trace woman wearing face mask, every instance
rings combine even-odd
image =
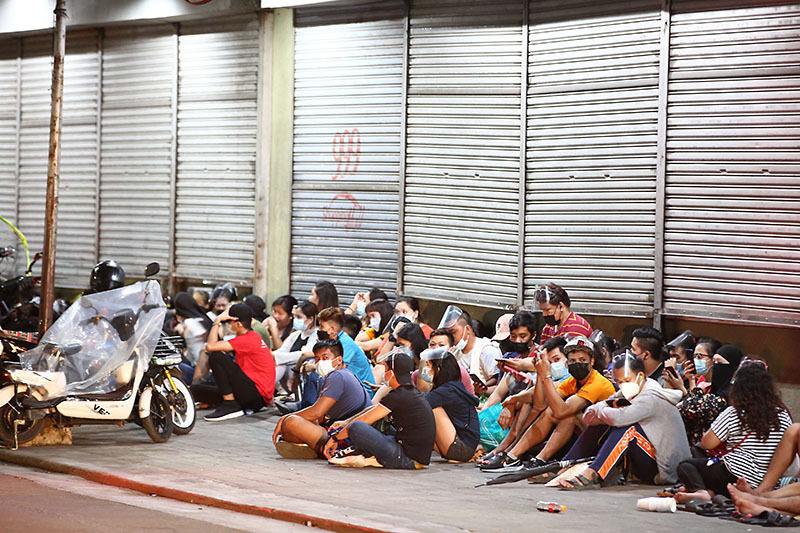
[[[413,297],[402,297],[397,302],[395,306],[395,313],[406,317],[413,323],[417,324],[421,328],[426,339],[429,339],[433,329],[422,321],[423,319],[421,314],[419,301]]]
[[[598,402],[586,409],[582,419],[589,427],[584,431],[564,458],[564,460],[595,456],[594,460],[583,473],[561,482],[561,489],[576,490],[599,487],[606,479],[612,480],[618,475],[622,457],[626,456],[633,474],[643,482],[661,484],[676,483],[678,464],[690,457],[689,447],[683,428],[682,420],[675,407],[680,399],[680,392],[662,388],[657,382],[646,377],[644,362],[629,352],[614,358],[613,371],[620,390],[606,401]],[[600,444],[605,434],[605,441]]]
[[[394,314],[393,308],[387,300],[379,299],[370,302],[366,307],[366,315],[369,325],[363,329],[356,337],[355,342],[365,353],[368,357],[373,354],[380,348],[383,343],[384,335],[384,330]]]
[[[721,348],[719,342],[710,338],[701,338],[696,345],[693,358],[684,363],[685,375],[686,380],[677,383],[677,389],[681,390],[684,397],[679,409],[684,420],[687,435],[694,455],[701,457],[705,455],[695,447],[700,443],[703,436],[717,417],[727,406],[727,389],[732,375],[732,371],[736,369],[741,358],[741,352],[730,354],[731,359],[736,361],[735,366],[728,365],[723,368],[715,375],[714,370],[717,366],[714,362],[714,353]],[[723,365],[721,356],[718,356],[719,365]],[[734,352],[739,350],[731,347]]]
[[[186,292],[176,293],[173,303],[177,320],[180,326],[175,331],[185,339],[187,350],[185,357],[186,361],[180,365],[184,381],[191,383],[195,367],[212,325],[212,321],[207,316],[205,310],[198,305],[193,297]]]
[[[423,351],[420,358],[425,364],[420,375],[424,378],[428,377],[433,384],[433,389],[423,396],[433,410],[436,423],[436,436],[434,449],[447,461],[466,462],[472,458],[478,445],[480,437],[480,428],[476,408],[479,400],[466,390],[460,380],[460,367],[452,353],[441,349]]]
[[[427,348],[431,350],[441,348],[450,351],[455,343],[451,333],[446,329],[437,329],[432,332],[428,344]],[[412,382],[422,394],[429,392],[432,388],[432,378],[431,374],[421,375],[422,368],[428,364],[421,360],[418,369],[412,373]],[[469,393],[474,395],[474,390],[472,381],[466,369],[459,364],[459,368],[461,376],[461,381],[465,388]]]
[[[276,363],[276,386],[283,381],[287,374],[297,363],[304,353],[309,354],[318,339],[316,323],[316,317],[318,312],[316,304],[307,301],[294,307],[292,311],[292,327],[294,331],[288,336],[279,349],[273,351]],[[286,381],[286,389],[290,391],[290,384]]]

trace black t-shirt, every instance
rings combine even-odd
[[[478,398],[468,392],[461,381],[450,381],[439,386],[424,395],[431,408],[443,407],[450,420],[454,426],[458,437],[464,444],[470,447],[477,447],[480,437],[480,424],[476,408],[479,403]]]
[[[425,465],[429,464],[435,441],[436,430],[434,416],[431,408],[416,388],[409,386],[402,386],[388,393],[379,403],[391,411],[390,419],[397,432],[397,440],[401,445],[405,454],[418,463]]]

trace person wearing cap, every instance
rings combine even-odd
[[[517,443],[510,449],[501,466],[494,468],[484,468],[488,472],[513,472],[529,467],[543,466],[560,450],[567,445],[575,432],[581,430],[580,413],[587,407],[614,394],[615,390],[613,384],[594,368],[594,345],[585,337],[580,336],[569,339],[563,350],[567,358],[570,376],[557,387],[553,381],[551,364],[546,357],[537,354],[534,358],[534,365],[537,372],[537,379],[534,388],[533,400],[534,410],[544,410],[534,424],[528,428]],[[526,462],[521,459],[522,454],[526,453],[534,446],[547,440],[544,447],[534,459]]]
[[[429,404],[412,384],[411,374],[414,369],[413,358],[396,349],[383,357],[380,362],[385,365],[384,379],[392,390],[378,403],[345,421],[336,422],[330,426],[334,432],[323,450],[330,463],[351,466],[379,466],[396,469],[419,469],[429,464],[436,439],[436,430],[434,414]],[[364,454],[341,458],[332,457],[339,440],[349,439],[357,450]],[[379,432],[371,425],[387,416],[397,432],[396,437]]]
[[[541,333],[540,343],[544,343],[550,338],[557,336],[567,337],[572,336],[583,336],[587,338],[592,335],[593,330],[588,321],[570,309],[571,301],[569,296],[563,288],[553,283],[548,283],[537,288],[534,294],[534,299],[542,313],[545,324]]]
[[[261,322],[267,318],[265,311],[266,305],[262,298],[253,294],[251,294],[243,298],[242,302],[250,308],[253,319],[251,325],[252,329],[264,340],[268,347],[270,346],[271,342],[270,336],[266,326]]]
[[[589,426],[580,436],[563,459],[569,460],[595,456],[587,470],[580,474],[560,482],[561,489],[576,490],[598,487],[605,481],[616,482],[619,475],[623,457],[627,457],[633,475],[643,483],[672,484],[678,480],[678,466],[691,455],[681,417],[675,406],[681,399],[680,392],[663,388],[654,380],[646,377],[644,362],[629,352],[615,357],[613,361],[613,371],[620,390],[605,401],[600,401],[587,408],[582,421]]]
[[[473,381],[475,393],[479,395],[491,395],[497,385],[499,371],[496,360],[503,356],[498,345],[490,339],[476,336],[472,320],[468,312],[461,309],[456,306],[451,305],[446,309],[438,328],[447,328],[453,336],[456,341],[454,348],[459,363],[467,369]]]
[[[353,373],[344,367],[342,345],[336,338],[316,342],[313,349],[315,360],[315,370],[324,380],[319,396],[314,404],[293,414],[284,415],[277,423],[273,436],[273,442],[280,455],[289,458],[314,458],[322,454],[322,450],[328,439],[328,427],[331,422],[346,419],[366,408],[370,403],[368,394],[363,385]],[[295,444],[306,445],[299,447]]]
[[[251,329],[252,315],[250,308],[245,304],[234,304],[214,321],[209,334],[206,349],[209,355],[209,364],[222,402],[214,412],[203,418],[207,421],[221,421],[242,416],[248,411],[257,411],[269,404],[274,394],[275,378],[275,365],[273,355],[261,337]],[[223,322],[229,322],[235,337],[227,341],[219,340],[219,330]],[[223,352],[235,352],[236,361]]]
[[[423,351],[420,357],[424,365],[421,372],[423,379],[428,375],[434,388],[423,396],[433,410],[436,426],[435,450],[447,461],[468,462],[474,455],[480,440],[480,425],[476,408],[479,402],[473,394],[469,393],[461,382],[461,368],[453,354],[443,349],[428,349]]]

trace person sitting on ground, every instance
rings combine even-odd
[[[439,326],[449,330],[454,339],[458,339],[454,349],[459,363],[467,369],[473,381],[474,390],[477,395],[490,395],[497,387],[499,371],[496,360],[501,358],[502,354],[498,345],[487,338],[477,336],[473,327],[473,322],[468,312],[451,305],[446,309]]]
[[[335,286],[330,281],[321,281],[314,286],[308,299],[308,300],[316,305],[318,309],[322,310],[331,307],[336,308],[340,308],[338,292]]]
[[[202,289],[195,289],[191,291],[191,295],[195,301],[205,312],[209,318],[209,319],[213,321],[213,318],[209,314],[212,308],[211,304],[210,295],[209,291]]]
[[[693,358],[694,350],[698,340],[690,330],[686,330],[666,344],[669,353],[669,357],[672,361],[678,370],[680,375],[683,376],[683,370],[682,365]]]
[[[787,429],[778,445],[762,482],[753,489],[745,477],[739,477],[735,484],[728,484],[728,490],[739,513],[757,515],[765,510],[769,511],[773,510],[795,516],[800,515],[800,484],[796,480],[797,470],[788,471],[794,464],[800,450],[800,423],[794,423]],[[788,472],[791,477],[783,476]]]
[[[557,386],[553,381],[551,364],[547,358],[538,353],[534,358],[534,363],[537,373],[537,379],[533,391],[533,412],[542,411],[536,420],[522,435],[505,456],[498,454],[493,464],[482,465],[482,469],[491,472],[513,472],[529,467],[543,466],[570,442],[574,434],[582,429],[581,414],[588,406],[606,399],[616,392],[613,384],[594,368],[594,346],[587,338],[578,336],[569,339],[563,350],[567,358],[570,377]],[[522,456],[534,446],[546,441],[545,445],[531,461],[523,461]],[[517,402],[530,401],[521,397]],[[501,459],[503,465],[496,465]]]
[[[370,325],[362,329],[355,339],[356,343],[368,356],[376,353],[384,342],[385,332],[387,326],[394,315],[394,311],[392,305],[386,300],[381,299],[377,300],[373,300],[366,306],[366,315]]]
[[[270,336],[266,326],[262,323],[267,317],[266,312],[265,314],[266,305],[263,299],[256,295],[252,294],[244,297],[242,302],[250,307],[253,318],[252,324],[252,328],[265,342],[270,349],[274,349],[272,347]]]
[[[428,343],[428,349],[436,349],[441,348],[450,351],[455,343],[451,333],[446,329],[436,329],[431,334]],[[432,388],[432,381],[426,381],[421,375],[422,368],[428,365],[421,361],[419,367],[412,374],[412,382],[422,394],[429,392]],[[459,368],[461,377],[461,381],[465,388],[469,393],[474,395],[474,390],[472,382],[466,369],[459,363]]]
[[[420,308],[420,304],[417,298],[407,296],[398,299],[394,309],[396,314],[399,314],[407,318],[413,323],[418,325],[422,330],[427,341],[434,329],[425,323],[424,323]]]
[[[702,439],[701,446],[711,454],[713,459],[704,458],[684,460],[677,469],[680,480],[685,486],[685,492],[676,493],[676,499],[682,504],[694,498],[710,501],[715,494],[729,496],[728,485],[743,477],[750,486],[759,486],[764,479],[773,456],[784,434],[792,423],[789,413],[785,409],[764,361],[748,360],[743,362],[735,374],[735,380],[730,389],[730,404],[713,423]]]
[[[396,336],[393,343],[399,348],[406,348],[408,354],[412,356],[416,365],[420,365],[420,355],[424,350],[428,349],[428,342],[425,338],[421,328],[416,324],[409,322],[401,324],[398,328]],[[390,392],[388,385],[384,383],[378,390],[373,397],[373,403],[378,403],[384,396]],[[373,369],[373,375],[377,384],[385,369],[382,365],[378,364]],[[412,373],[412,382],[415,382],[414,376]]]
[[[381,299],[389,301],[389,299],[385,292],[378,288],[374,287],[367,292],[360,292],[356,294],[351,303],[345,311],[348,314],[353,314],[360,318],[366,316],[366,306],[372,301]]]
[[[293,372],[298,362],[305,353],[313,356],[312,348],[317,342],[317,306],[310,301],[306,301],[292,309],[292,332],[278,349],[273,351],[276,364],[276,384],[286,381],[286,392],[293,392],[296,380]]]
[[[638,358],[642,359],[644,363],[648,378],[656,381],[663,386],[665,382],[664,369],[664,362],[667,358],[667,354],[665,350],[665,342],[663,334],[658,329],[647,327],[638,328],[633,331],[630,351]]]
[[[479,399],[466,390],[460,380],[460,366],[452,353],[442,349],[432,350],[428,349],[423,351],[420,357],[425,365],[422,370],[423,377],[427,373],[434,388],[423,396],[433,410],[436,428],[435,450],[448,461],[461,462],[468,462],[474,455],[480,439],[480,426],[476,409]]]
[[[506,451],[513,447],[517,443],[546,407],[546,403],[535,410],[533,403],[533,391],[526,385],[521,392],[515,392],[514,387],[509,385],[509,394],[501,403],[479,412],[479,418],[482,429],[482,444],[487,447],[495,446],[493,450],[477,461],[480,465],[491,464],[500,467]],[[559,385],[570,376],[567,367],[567,360],[563,350],[567,342],[564,337],[552,337],[539,348],[539,353],[551,363],[550,369],[552,382]],[[537,381],[535,372],[534,359],[526,356],[526,358],[510,359],[505,363],[512,368],[526,368],[532,377],[533,387]],[[514,379],[513,383],[521,382],[515,377],[503,379]],[[499,444],[496,440],[500,436]]]
[[[646,377],[644,361],[629,353],[615,357],[613,364],[614,377],[621,390],[607,400],[596,403],[586,409],[582,419],[589,427],[581,434],[564,459],[568,460],[595,457],[587,470],[577,476],[561,481],[560,486],[565,489],[581,489],[597,487],[602,483],[618,479],[622,456],[626,456],[631,468],[631,473],[644,483],[667,484],[676,483],[678,465],[691,456],[680,415],[675,408],[681,397],[678,391],[663,388],[655,381]]]
[[[202,394],[208,397],[208,393],[222,400],[218,408],[211,414],[203,418],[207,421],[221,421],[245,415],[247,411],[256,412],[270,403],[274,394],[275,374],[275,367],[273,355],[262,339],[251,329],[252,315],[249,307],[244,304],[235,304],[217,317],[209,333],[206,350],[209,354],[209,363],[216,384],[215,391],[201,390],[196,387],[212,387],[199,385],[192,389],[199,401],[210,401],[201,399]],[[235,337],[227,341],[218,339],[220,325],[224,322],[230,322]],[[235,353],[235,361],[223,351]]]
[[[216,286],[212,294],[211,299],[213,303],[213,315],[212,320],[214,319],[228,309],[236,299],[238,295],[238,291],[236,287],[233,283],[224,283]]]
[[[346,421],[333,422],[331,429],[335,430],[325,447],[324,454],[332,464],[367,465],[398,469],[419,469],[429,464],[436,437],[435,417],[430,406],[412,384],[411,379],[414,363],[411,357],[398,351],[392,351],[380,361],[386,368],[384,378],[393,390],[379,403],[370,407]],[[339,458],[332,458],[339,440],[349,439],[355,448],[365,455]],[[384,435],[371,425],[388,416],[397,432],[397,436]]]
[[[272,303],[272,313],[262,321],[268,333],[269,339],[268,343],[273,351],[278,350],[293,331],[293,310],[298,304],[297,300],[291,295],[283,295],[276,299]]]
[[[360,332],[363,326],[361,321],[356,315],[352,314],[345,314],[344,319],[344,324],[343,329],[350,338],[354,340]]]
[[[310,448],[308,457],[321,456],[323,448],[328,440],[328,427],[332,422],[349,418],[369,406],[369,397],[363,385],[353,373],[344,367],[342,343],[335,339],[329,339],[315,343],[313,350],[316,362],[316,371],[324,380],[318,399],[314,404],[296,413],[283,416],[278,422],[273,435],[273,442],[283,457],[299,452],[301,457],[306,457],[302,449],[298,450],[294,447],[285,447],[281,450],[279,440],[290,443],[306,444]]]
[[[187,383],[191,384],[195,366],[207,340],[208,334],[213,324],[206,314],[205,310],[196,303],[195,299],[186,292],[180,292],[175,295],[173,303],[177,320],[179,324],[174,330],[185,339],[186,347],[185,361],[180,366],[184,379]]]
[[[558,336],[566,337],[571,336],[582,336],[587,338],[591,336],[593,330],[589,322],[579,315],[571,311],[570,307],[571,303],[570,297],[562,287],[552,283],[548,283],[537,288],[534,294],[534,299],[542,313],[545,324],[541,332],[540,345],[550,338]]]

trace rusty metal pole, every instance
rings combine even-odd
[[[56,0],[55,17],[55,25],[53,37],[53,69],[51,89],[51,109],[45,223],[41,286],[39,325],[39,337],[43,335],[52,322],[53,312],[56,245],[56,226],[58,206],[59,172],[60,166],[64,64],[66,33],[66,0]]]

